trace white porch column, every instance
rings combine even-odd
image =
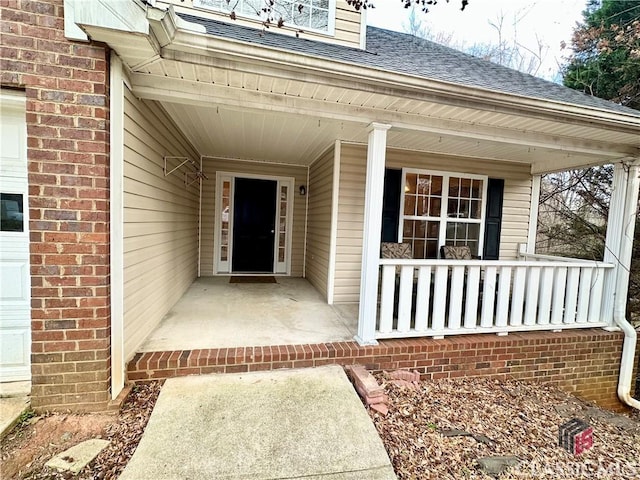
[[[539,206],[541,183],[541,175],[534,175],[532,179],[532,188],[530,204],[530,216],[528,234],[527,247],[526,251],[530,254],[535,254],[537,231]]]
[[[358,330],[355,340],[361,345],[376,345],[375,331],[377,303],[380,247],[381,236],[385,162],[386,156],[386,141],[387,131],[391,126],[386,124],[372,123],[369,128],[366,175],[364,222],[363,231],[363,242],[359,309]]]
[[[614,307],[614,316],[616,315],[620,318],[625,318],[632,254],[636,219],[638,206],[638,196],[640,188],[640,158],[629,165],[624,167],[628,169],[627,175],[626,192],[624,207],[621,214],[617,215],[621,220],[621,227],[619,239],[620,246],[619,247],[617,275],[615,293],[616,297]]]
[[[610,322],[613,325],[614,296],[616,288],[616,281],[620,267],[619,263],[620,243],[624,220],[623,215],[627,190],[627,179],[628,173],[626,167],[621,163],[617,163],[614,167],[614,171],[612,185],[612,192],[610,201],[605,242],[604,262],[616,265],[613,269],[607,271],[603,291],[603,298],[601,314],[602,320]]]

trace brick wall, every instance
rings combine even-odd
[[[232,373],[285,368],[299,368],[333,364],[362,364],[369,370],[417,369],[424,379],[432,379],[471,376],[510,378],[533,382],[549,382],[569,392],[608,408],[621,409],[616,393],[623,338],[622,333],[594,330],[572,330],[561,332],[519,333],[500,336],[486,334],[451,337],[442,340],[426,339],[396,340],[381,341],[376,347],[362,347],[353,342],[343,342],[327,344],[196,350],[137,354],[128,365],[128,380],[135,381],[169,378],[175,376],[210,373]]]
[[[106,407],[109,396],[109,289],[108,120],[108,52],[104,46],[68,41],[64,38],[62,1],[0,0],[2,44],[0,52],[2,86],[25,89],[28,150],[31,273],[32,277],[32,406],[37,409],[99,410]]]

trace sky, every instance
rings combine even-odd
[[[526,48],[536,51],[538,43],[536,36],[542,40],[546,52],[542,66],[537,75],[552,80],[557,80],[558,65],[569,52],[560,48],[562,40],[569,45],[575,23],[582,20],[581,12],[585,9],[588,0],[470,0],[464,11],[460,11],[460,0],[440,0],[437,5],[430,7],[429,13],[416,12],[418,18],[426,28],[433,32],[451,33],[454,44],[464,44],[469,46],[475,43],[499,43],[496,29],[491,26],[490,22],[495,23],[500,17],[504,17],[503,36],[510,40],[514,39]],[[410,10],[403,8],[400,0],[374,0],[375,8],[367,11],[367,24],[401,32],[406,32]]]

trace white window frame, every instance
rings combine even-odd
[[[301,26],[285,21],[284,27],[288,27],[297,30],[302,30],[308,32],[312,32],[324,35],[335,36],[336,0],[329,0],[328,15],[327,30],[316,29],[309,26]],[[226,9],[207,4],[207,0],[193,0],[193,8],[221,13],[227,15],[229,14],[231,10]],[[245,20],[258,21],[262,21],[263,17],[248,15],[243,12],[242,4],[243,4],[245,0],[230,0],[232,4],[237,1],[237,6],[235,10],[236,16]]]
[[[439,222],[439,229],[437,259],[440,255],[440,247],[446,244],[446,235],[447,223],[471,223],[480,225],[478,244],[478,255],[482,255],[483,250],[488,182],[488,176],[468,173],[431,170],[408,168],[402,168],[401,196],[398,231],[398,240],[403,242],[404,226],[404,220],[415,220]],[[405,203],[405,193],[404,189],[407,174],[416,174],[436,176],[442,177],[442,192],[440,212],[440,216],[436,217],[432,216],[405,215],[404,211]],[[451,177],[475,180],[482,180],[483,184],[479,219],[461,218],[448,217],[447,213],[449,194],[449,182]]]
[[[232,172],[217,171],[216,175],[214,245],[214,275],[227,275],[232,274],[233,237],[234,227],[233,222],[235,178],[242,178],[269,180],[276,182],[276,206],[275,217],[274,260],[272,274],[291,275],[291,264],[294,197],[293,189],[295,181],[294,177],[284,177]],[[230,181],[228,249],[227,261],[221,260],[221,251],[222,195],[223,191],[222,184],[226,181]],[[285,249],[285,262],[279,262],[278,250],[280,246],[279,239],[279,220],[281,216],[280,205],[281,186],[288,186],[288,195],[285,216],[286,220]]]

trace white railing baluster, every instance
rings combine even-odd
[[[578,296],[578,303],[576,317],[576,322],[581,323],[588,322],[589,303],[592,279],[593,272],[593,268],[583,268],[580,275],[579,291]]]
[[[516,267],[514,274],[512,299],[511,302],[511,306],[510,325],[514,326],[518,326],[522,324],[526,280],[527,268],[525,267]]]
[[[613,264],[572,259],[559,260],[527,254],[525,261],[510,260],[506,261],[380,259],[381,271],[376,338],[401,338],[406,337],[455,335],[464,333],[493,331],[502,332],[608,326],[610,320],[602,315],[605,276],[614,271]]]
[[[415,328],[416,332],[425,332],[428,327],[429,306],[431,289],[431,266],[420,266],[418,272],[418,280],[416,292],[416,303]]]
[[[485,273],[483,293],[482,300],[481,327],[488,328],[494,326],[494,310],[496,286],[496,280],[497,266],[490,266],[486,268]]]
[[[536,324],[537,320],[537,311],[539,292],[539,285],[540,273],[542,265],[539,261],[538,264],[530,268],[528,273],[524,315],[524,325],[531,326]]]
[[[570,267],[568,270],[566,289],[565,310],[563,320],[564,324],[570,324],[575,322],[579,285],[580,271],[580,267]]]
[[[562,324],[564,313],[564,307],[566,286],[567,274],[567,269],[565,266],[556,268],[554,279],[554,288],[552,301],[551,324],[554,325],[558,325]]]
[[[395,295],[395,283],[396,277],[395,266],[391,265],[383,265],[382,270],[381,295],[380,308],[380,320],[379,333],[390,333],[392,330]]]
[[[607,322],[609,320],[602,317],[602,298],[604,287],[604,282],[606,274],[611,272],[614,270],[606,270],[602,268],[595,268],[593,271],[590,292],[588,323],[594,323],[603,321]]]
[[[504,327],[508,325],[509,305],[511,282],[511,267],[505,266],[500,269],[498,284],[498,292],[496,306],[496,318],[495,325],[498,327]]]
[[[537,323],[540,325],[548,325],[550,322],[550,318],[554,284],[554,277],[555,271],[554,267],[550,267],[544,266],[541,274],[540,293],[538,304],[538,319]]]
[[[447,266],[438,265],[435,272],[434,287],[433,309],[432,324],[432,329],[440,333],[444,328],[445,322],[445,317],[447,301],[447,292],[448,270]]]
[[[449,307],[447,327],[450,329],[459,329],[461,324],[461,319],[463,300],[463,295],[465,279],[465,266],[457,266],[452,267],[449,292]]]
[[[400,281],[398,308],[398,323],[397,330],[401,333],[409,332],[411,320],[412,302],[413,280],[413,274],[414,268],[410,266],[401,266]]]
[[[478,304],[480,287],[481,267],[479,266],[472,265],[468,267],[467,279],[466,298],[464,320],[464,327],[468,329],[477,327],[478,321]]]

